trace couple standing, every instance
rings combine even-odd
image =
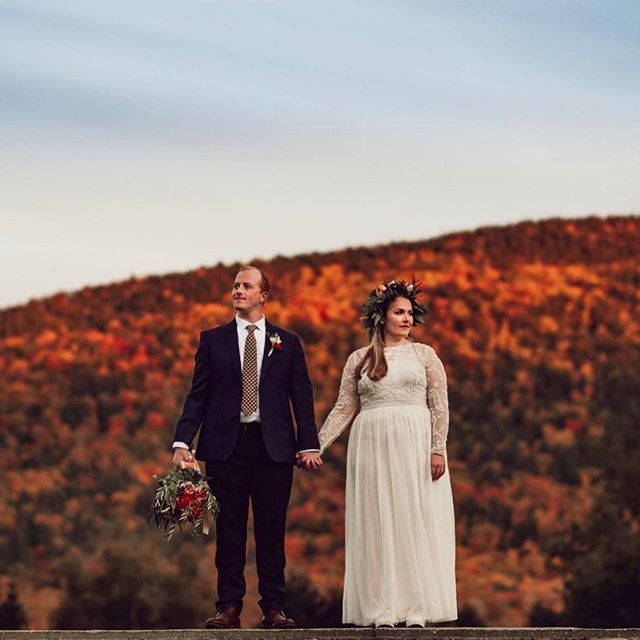
[[[454,513],[445,449],[448,427],[447,383],[443,365],[431,347],[410,341],[410,327],[422,322],[427,309],[419,303],[417,285],[395,280],[373,291],[364,304],[363,326],[369,330],[370,345],[351,354],[344,368],[338,399],[318,434],[315,426],[312,387],[299,337],[269,323],[262,312],[270,290],[268,276],[254,266],[241,267],[233,283],[232,300],[237,316],[228,324],[202,332],[196,353],[193,381],[177,424],[173,444],[175,463],[192,460],[191,445],[200,430],[195,458],[205,461],[211,488],[221,507],[216,523],[218,592],[215,615],[206,621],[207,628],[239,628],[245,585],[244,573],[249,501],[253,509],[256,555],[263,628],[293,628],[296,623],[283,612],[285,593],[285,524],[294,464],[311,471],[322,464],[321,453],[351,424],[347,456],[346,509],[346,555],[342,622],[359,625],[392,626],[403,622],[409,627],[456,619]],[[294,431],[291,407],[297,424]]]

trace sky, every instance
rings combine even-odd
[[[369,0],[184,0],[180,2],[56,0],[0,0],[0,308],[38,297],[136,276],[189,270],[204,265],[433,237],[454,231],[542,218],[637,213],[640,209],[640,9],[638,0],[575,1],[569,0]]]

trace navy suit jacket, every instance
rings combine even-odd
[[[174,441],[181,441],[191,445],[200,429],[196,457],[201,460],[224,461],[230,457],[236,443],[240,426],[240,409],[242,394],[242,376],[235,317],[230,323],[201,333],[195,359],[193,381],[175,430]],[[313,391],[300,341],[297,336],[267,321],[265,344],[259,386],[259,407],[262,433],[267,452],[275,462],[294,463],[296,450],[320,449],[314,416]],[[272,346],[269,336],[277,332],[280,337],[282,349],[269,352]],[[295,415],[297,430],[293,426],[291,406]]]

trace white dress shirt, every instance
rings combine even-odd
[[[253,335],[256,337],[257,349],[257,366],[258,382],[260,379],[266,336],[266,321],[264,315],[261,319],[254,323],[249,322],[236,315],[238,342],[240,357],[241,370],[242,372],[244,361],[244,353],[246,341],[248,333],[247,328],[250,324],[254,324],[257,328]],[[260,421],[259,406],[259,384],[258,387],[258,408],[254,413],[246,415],[241,412],[240,417],[240,422],[244,423]]]
[[[266,336],[266,321],[264,315],[255,323],[248,322],[236,314],[237,335],[240,358],[240,362],[241,372],[243,367],[245,343],[248,333],[247,326],[253,324],[258,328],[254,333],[257,345],[257,365],[258,381],[260,379]],[[260,421],[259,406],[259,387],[258,389],[258,408],[254,413],[247,415],[241,413],[239,417],[240,422],[246,423],[249,422]],[[174,449],[179,448],[190,449],[186,443],[179,441],[175,441],[172,445]]]

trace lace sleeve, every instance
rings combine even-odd
[[[354,351],[349,357],[344,367],[337,402],[327,417],[318,434],[322,454],[328,448],[351,423],[359,410],[359,399],[355,375],[355,371],[359,359]]]
[[[433,348],[427,346],[426,351],[427,391],[427,402],[431,415],[432,439],[431,452],[446,455],[446,446],[449,427],[449,414],[446,372],[442,363]]]

